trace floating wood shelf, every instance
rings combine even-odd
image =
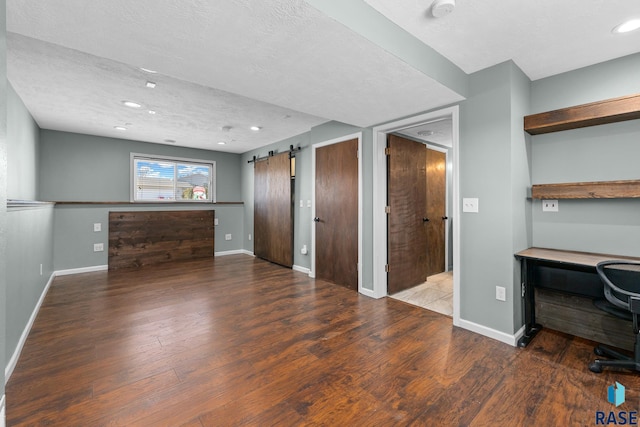
[[[530,115],[524,117],[524,130],[531,135],[535,135],[584,127],[613,123],[629,120],[640,119],[640,94],[636,94],[561,109]]]
[[[532,199],[588,199],[601,198],[605,199],[620,198],[640,198],[640,180],[627,180],[623,181],[580,182],[574,183],[546,184],[532,185]]]

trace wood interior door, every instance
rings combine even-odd
[[[254,165],[254,254],[258,257],[291,268],[293,264],[293,209],[291,167],[289,152],[273,155],[264,160],[256,161]]]
[[[446,268],[445,261],[445,229],[447,225],[446,208],[446,153],[439,151],[427,148],[426,153],[427,211],[427,216],[429,220],[427,224],[427,268],[426,273],[427,277],[439,273],[444,272]]]
[[[316,238],[315,249],[316,259],[315,266],[317,278],[329,281],[354,290],[358,290],[358,160],[357,156],[358,140],[354,139],[317,148],[316,155],[315,206],[316,213],[315,224]]]
[[[393,294],[425,282],[427,275],[427,220],[426,149],[424,144],[393,135],[388,136],[388,205],[390,209],[388,217],[388,294]]]

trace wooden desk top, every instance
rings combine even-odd
[[[514,255],[518,258],[526,258],[550,261],[578,265],[590,266],[595,267],[599,262],[607,260],[627,260],[640,262],[640,258],[608,254],[600,254],[584,252],[570,251],[533,247],[519,252]]]

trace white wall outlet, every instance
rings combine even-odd
[[[311,200],[307,200],[307,207],[310,208],[312,207],[312,203]]]
[[[94,246],[94,252],[97,252],[104,251],[104,244],[102,243],[95,243]]]
[[[463,212],[478,213],[479,211],[479,199],[477,198],[463,198]]]
[[[542,208],[543,212],[557,212],[559,211],[559,207],[558,200],[542,200]]]
[[[214,218],[214,226],[218,226],[219,224],[219,220],[218,218]]]
[[[232,240],[232,234],[225,234],[225,240],[228,241]]]
[[[93,231],[96,232],[100,232],[101,230],[101,223],[94,223],[93,226]]]
[[[300,208],[303,208],[304,206],[304,200],[300,200]]]
[[[500,301],[506,301],[506,288],[504,287],[496,286],[496,299]]]
[[[306,245],[302,245],[304,246],[301,249],[301,254],[306,255],[308,254],[308,250]]]

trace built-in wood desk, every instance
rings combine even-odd
[[[596,270],[596,265],[603,260],[631,260],[640,262],[640,258],[608,254],[602,254],[539,248],[529,248],[515,254],[516,259],[520,261],[524,298],[525,330],[524,336],[519,340],[518,345],[524,347],[530,342],[542,326],[536,322],[536,291],[544,293],[547,299],[552,298],[557,302],[556,311],[562,315],[557,318],[557,327],[552,328],[600,342],[626,348],[634,341],[626,341],[630,324],[598,310],[592,306],[593,299],[604,298],[603,286]]]

